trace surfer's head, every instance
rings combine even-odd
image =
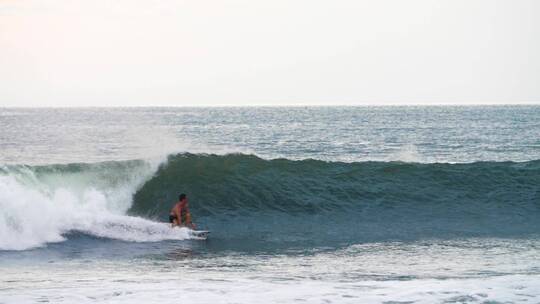
[[[179,202],[183,203],[184,204],[188,203],[187,202],[187,195],[183,193],[179,195]]]

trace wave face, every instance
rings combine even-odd
[[[252,155],[233,154],[221,156],[215,155],[178,154],[171,156],[135,194],[130,214],[164,220],[180,192],[188,193],[192,212],[198,224],[213,231],[214,245],[236,248],[259,249],[281,247],[330,246],[367,241],[377,241],[393,239],[405,240],[409,239],[482,236],[505,237],[524,237],[540,234],[540,161],[518,162],[482,162],[467,164],[426,164],[395,162],[370,162],[348,163],[311,160],[293,161],[285,159],[265,160]]]
[[[15,165],[11,166],[0,166],[0,250],[22,250],[42,246],[47,243],[64,241],[67,234],[77,232],[101,238],[109,238],[130,241],[153,241],[165,239],[187,239],[187,231],[173,233],[166,225],[135,217],[124,216],[131,204],[133,194],[155,171],[156,166],[144,161],[124,161],[122,162],[107,162],[92,164],[79,164],[36,166]]]
[[[266,250],[345,246],[358,243],[392,240],[415,240],[428,238],[497,237],[537,237],[540,232],[540,161],[518,162],[485,162],[466,164],[426,164],[395,162],[367,162],[349,163],[308,160],[295,161],[284,159],[265,160],[251,155],[236,154],[220,155],[194,154],[176,154],[161,164],[144,161],[114,161],[101,163],[34,166],[16,165],[0,166],[0,250],[22,250],[64,240],[82,234],[94,237],[139,242],[189,239],[187,231],[172,231],[164,222],[179,193],[188,193],[194,218],[200,228],[213,231],[208,247],[217,250]]]

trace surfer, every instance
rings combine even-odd
[[[173,227],[179,226],[180,227],[188,227],[195,230],[195,224],[192,223],[191,219],[191,215],[189,211],[188,204],[188,200],[187,195],[183,193],[179,195],[179,199],[177,203],[172,207],[169,217],[169,221]]]

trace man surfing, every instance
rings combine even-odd
[[[179,195],[179,199],[177,203],[172,207],[169,217],[169,221],[172,227],[187,227],[193,229],[197,227],[192,223],[191,219],[191,215],[189,211],[188,204],[188,200],[187,195],[183,193]]]

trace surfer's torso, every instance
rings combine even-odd
[[[188,224],[191,222],[191,218],[188,207],[186,206],[183,207],[181,202],[179,202],[175,204],[175,205],[171,210],[169,217],[169,220],[172,224],[174,221],[179,219],[178,224],[183,225]]]

